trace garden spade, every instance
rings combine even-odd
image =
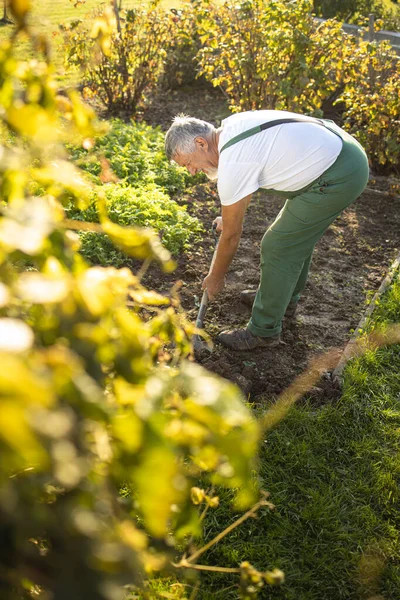
[[[203,359],[211,353],[211,350],[205,341],[197,334],[193,338],[193,345],[194,355],[197,360]],[[204,290],[201,301],[197,317],[195,324],[197,329],[203,329],[204,320],[208,305],[209,299],[207,290]],[[217,225],[218,224],[214,223],[212,229],[215,241],[215,247],[214,252],[211,263],[211,268],[214,263],[216,255],[218,244],[218,236],[216,232]]]

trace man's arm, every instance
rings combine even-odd
[[[209,273],[203,282],[203,289],[207,289],[209,297],[212,300],[223,288],[225,283],[224,279],[238,247],[242,231],[244,216],[251,199],[252,195],[250,195],[233,204],[228,206],[222,206],[222,231],[214,263],[211,265]]]

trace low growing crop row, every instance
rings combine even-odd
[[[173,254],[186,250],[202,229],[200,221],[195,217],[188,214],[186,207],[179,204],[172,197],[184,191],[193,182],[186,170],[168,161],[163,150],[163,136],[160,130],[141,123],[126,124],[119,120],[113,120],[108,134],[97,139],[93,148],[86,150],[82,146],[70,148],[71,157],[81,168],[90,173],[95,183],[105,185],[105,199],[108,216],[114,223],[125,226],[151,227],[159,234],[165,247]],[[88,231],[80,233],[82,254],[94,264],[118,267],[126,264],[126,255],[117,249],[107,236]],[[68,218],[98,223],[97,192],[93,191],[89,208],[82,210],[71,204],[67,209]]]
[[[81,168],[98,177],[97,182],[99,182],[102,171],[102,157],[107,160],[115,176],[125,184],[132,186],[154,183],[161,187],[171,195],[183,192],[189,185],[193,185],[193,178],[188,174],[187,170],[169,161],[164,153],[164,137],[160,129],[138,122],[132,122],[128,124],[117,118],[111,121],[111,127],[107,134],[97,139],[93,148],[89,150],[79,147],[70,148],[71,157]]]
[[[139,187],[127,187],[112,183],[106,190],[106,207],[108,216],[113,222],[123,226],[140,226],[153,228],[160,236],[164,246],[174,255],[189,247],[191,241],[196,238],[202,230],[202,226],[198,219],[189,215],[184,207],[179,205],[157,186],[153,184],[144,185]],[[126,255],[117,249],[107,236],[92,232],[80,232],[82,254],[92,263],[107,266],[119,267],[126,264]],[[70,218],[92,222],[99,222],[99,217],[95,193],[92,202],[87,210],[80,210],[71,206],[67,209],[67,213]]]

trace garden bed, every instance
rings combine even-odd
[[[377,289],[399,249],[400,201],[398,194],[391,195],[387,178],[375,177],[361,197],[336,220],[317,244],[307,286],[294,321],[284,320],[282,343],[278,348],[253,350],[249,352],[232,352],[215,343],[213,354],[202,363],[210,370],[236,382],[252,400],[261,395],[276,396],[304,369],[313,355],[338,347],[338,359],[353,330],[359,321],[370,293]],[[225,289],[209,307],[205,318],[205,329],[213,338],[223,329],[246,326],[251,310],[240,301],[240,290],[258,286],[260,243],[265,230],[272,222],[282,206],[283,200],[259,191],[254,197],[247,212],[240,246],[229,272]],[[220,210],[216,184],[212,182],[198,185],[179,201],[187,204],[189,212],[201,219],[208,234],[186,254],[177,258],[178,268],[170,275],[164,275],[154,267],[147,276],[147,282],[156,289],[166,291],[177,279],[182,281],[181,296],[182,304],[191,319],[195,320],[201,295],[201,283],[209,268],[214,246],[210,225]],[[172,115],[182,111],[215,122],[225,113],[223,103],[216,93],[200,90],[197,94],[184,93],[171,95],[171,102],[165,102],[163,113],[153,105],[145,119],[167,128]],[[338,390],[329,378],[324,378],[313,392],[316,399],[325,401],[337,396]],[[373,191],[374,187],[387,195]]]

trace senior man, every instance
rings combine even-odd
[[[305,286],[314,246],[334,219],[361,194],[367,183],[369,174],[368,161],[364,150],[356,140],[332,122],[283,111],[262,110],[235,114],[224,120],[220,129],[205,121],[182,115],[176,117],[166,135],[165,146],[167,156],[176,163],[187,168],[192,175],[202,171],[211,179],[218,179],[218,191],[222,207],[221,216],[216,219],[221,235],[215,260],[202,284],[212,301],[225,286],[225,277],[239,244],[245,212],[255,191],[261,188],[286,199],[284,206],[266,232],[261,243],[261,275],[258,290],[253,294],[254,300],[251,318],[246,328],[223,332],[217,337],[222,344],[235,350],[248,350],[260,347],[273,347],[280,343],[283,316],[294,315],[301,293]],[[253,299],[248,291],[243,299]]]

